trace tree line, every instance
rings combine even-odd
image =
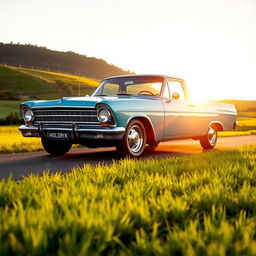
[[[39,47],[35,45],[25,44],[26,45],[12,43],[8,44],[0,43],[0,64],[6,65],[5,64],[19,67],[32,68],[49,71],[56,72],[65,73],[75,75],[88,77],[98,79],[102,79],[109,76],[118,75],[129,74],[129,71],[125,71],[118,67],[108,63],[104,60],[85,56],[86,55],[81,55],[71,51],[67,52],[54,51],[46,48],[47,47]]]

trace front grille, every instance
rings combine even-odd
[[[96,109],[86,108],[79,109],[61,108],[56,109],[52,108],[53,109],[33,109],[34,117],[34,122],[37,123],[42,123],[46,122],[49,123],[55,123],[59,122],[63,123],[78,123],[99,124],[99,122],[97,118],[97,113]]]

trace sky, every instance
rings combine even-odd
[[[86,56],[105,59],[109,63],[140,74],[164,74],[185,79],[193,100],[224,99],[231,99],[256,100],[256,0],[71,0],[0,0],[0,42],[9,43],[28,43],[61,51],[73,51]]]

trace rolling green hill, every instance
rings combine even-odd
[[[60,98],[64,96],[75,96],[91,94],[99,84],[99,80],[92,79],[70,75],[51,72],[44,71],[33,69],[29,69],[7,66],[0,65],[0,119],[3,119],[11,113],[19,112],[19,106],[21,102],[33,99],[53,99]]]
[[[58,98],[64,96],[74,96],[79,95],[79,90],[81,95],[89,94],[93,92],[99,83],[98,80],[80,77],[71,75],[49,72],[38,70],[13,67],[5,66],[0,66],[0,100],[15,100],[38,99],[51,99]]]
[[[25,99],[26,98],[35,98],[38,94],[38,96],[42,94],[48,93],[50,95],[53,93],[58,91],[57,85],[51,84],[45,81],[20,72],[10,67],[0,66],[0,98],[3,99],[10,99],[10,100],[18,98],[22,98],[23,95]]]

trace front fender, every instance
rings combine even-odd
[[[152,128],[154,127],[151,120],[150,119],[146,114],[134,114],[130,116],[129,117],[126,122],[126,128],[127,126],[130,122],[132,119],[139,118],[146,118],[150,124]]]
[[[135,115],[131,115],[127,120],[126,124],[126,128],[130,122],[135,119],[136,119],[140,120],[143,124],[146,130],[147,136],[147,141],[149,144],[154,142],[160,138],[157,136],[156,135],[155,128],[151,120],[147,115],[143,114],[133,114]]]

